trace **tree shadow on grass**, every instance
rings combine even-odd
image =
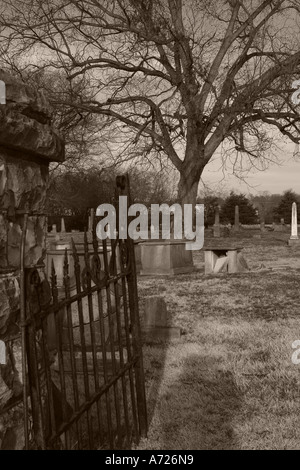
[[[177,380],[170,384],[161,396],[159,418],[163,432],[162,442],[162,449],[198,450],[221,450],[238,449],[238,440],[233,428],[233,419],[240,409],[242,401],[241,394],[237,387],[232,373],[221,368],[220,362],[209,356],[190,355],[184,362],[182,366],[182,373]]]

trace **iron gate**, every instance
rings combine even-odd
[[[147,430],[147,421],[136,276],[133,241],[128,238],[98,242],[96,235],[96,219],[91,233],[85,233],[83,247],[72,240],[70,248],[65,249],[62,269],[59,274],[52,259],[50,280],[45,278],[41,269],[37,266],[25,270],[24,280],[23,333],[26,352],[28,381],[26,385],[30,399],[28,407],[25,398],[25,430],[27,448],[50,449],[129,449]],[[116,204],[120,195],[129,195],[129,185],[128,176],[117,177],[116,192]],[[117,225],[118,221],[118,203],[117,208]]]

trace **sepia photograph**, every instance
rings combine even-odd
[[[151,465],[201,465],[200,450],[300,450],[300,0],[0,0],[0,450],[100,450],[100,465],[123,465],[135,468]]]

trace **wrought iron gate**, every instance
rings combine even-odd
[[[26,446],[42,449],[115,449],[130,448],[147,430],[147,420],[136,277],[133,240],[128,239],[97,242],[95,221],[92,233],[85,233],[83,246],[72,240],[71,247],[64,250],[62,270],[58,273],[52,260],[51,276],[47,281],[39,267],[26,269],[24,279],[24,316],[22,325],[24,333],[27,363],[28,391],[30,399],[29,410],[25,408],[28,437]],[[116,204],[120,195],[129,195],[129,183],[127,175],[117,178],[116,193]]]

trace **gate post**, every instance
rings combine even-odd
[[[26,269],[41,262],[45,255],[46,241],[46,220],[44,211],[49,172],[49,163],[53,161],[64,161],[64,142],[52,125],[48,103],[43,94],[2,70],[0,70],[0,242],[0,291],[2,299],[2,308],[0,308],[0,340],[15,346],[12,350],[12,359],[6,366],[10,374],[17,373],[20,380],[15,380],[7,386],[9,393],[3,394],[2,370],[0,370],[0,420],[6,412],[6,407],[10,406],[10,398],[15,403],[21,403],[23,387],[24,425],[24,433],[19,432],[23,424],[19,417],[12,423],[11,432],[14,437],[9,445],[14,446],[11,450],[30,447],[34,437],[27,423],[28,407],[28,398],[31,394],[30,384],[27,380],[27,365],[29,355],[25,354],[28,343],[29,326],[25,317],[26,310],[25,285]],[[22,335],[22,348],[17,336]]]

